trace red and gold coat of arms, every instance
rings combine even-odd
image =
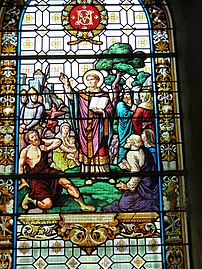
[[[68,44],[75,44],[79,43],[83,41],[87,41],[96,44],[102,44],[102,42],[100,41],[93,40],[94,37],[102,32],[106,27],[108,23],[108,16],[107,11],[101,3],[96,0],[72,0],[68,4],[64,9],[62,13],[62,23],[67,32],[71,35],[76,37],[78,40],[68,42]]]

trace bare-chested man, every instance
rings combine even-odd
[[[61,172],[60,171],[50,167],[48,160],[48,152],[55,149],[61,145],[61,140],[56,138],[52,139],[44,139],[40,140],[39,136],[37,131],[30,131],[25,134],[25,141],[29,145],[22,150],[20,155],[19,166],[19,173],[21,174],[25,173],[30,174],[39,175],[39,178],[30,179],[29,184],[31,189],[30,193],[26,195],[22,203],[22,208],[26,210],[29,208],[29,204],[31,203],[43,210],[46,209],[50,209],[52,206],[52,201],[58,198],[63,188],[65,188],[68,192],[80,206],[82,211],[87,211],[92,212],[96,210],[93,206],[85,205],[81,197],[79,190],[73,184],[71,181],[65,178],[61,178],[57,175]],[[55,176],[51,176],[51,174],[55,174]],[[44,174],[44,177],[41,176]]]

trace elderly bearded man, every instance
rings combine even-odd
[[[125,165],[128,170],[132,172],[148,172],[141,176],[133,175],[127,183],[121,182],[116,185],[117,188],[124,191],[119,201],[116,201],[109,205],[103,208],[103,212],[125,212],[148,211],[159,211],[159,198],[158,181],[158,177],[154,175],[150,175],[149,172],[154,172],[157,168],[152,155],[148,149],[144,147],[141,137],[133,134],[127,139],[125,147],[130,149],[129,150],[126,156],[126,160]]]

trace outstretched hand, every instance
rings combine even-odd
[[[118,188],[120,190],[128,190],[128,188],[127,184],[121,181],[120,183],[116,184],[116,188]]]
[[[70,83],[69,84],[69,79],[67,75],[63,73],[60,73],[60,75],[59,79],[63,84],[68,86]]]

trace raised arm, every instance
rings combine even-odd
[[[42,140],[44,143],[44,145],[40,145],[40,149],[43,151],[49,151],[53,150],[57,148],[61,145],[62,141],[60,139],[54,138],[52,139],[42,139]]]
[[[63,84],[65,91],[65,92],[67,96],[70,100],[73,100],[73,90],[70,84],[69,79],[66,74],[62,73],[61,72],[59,79]]]

